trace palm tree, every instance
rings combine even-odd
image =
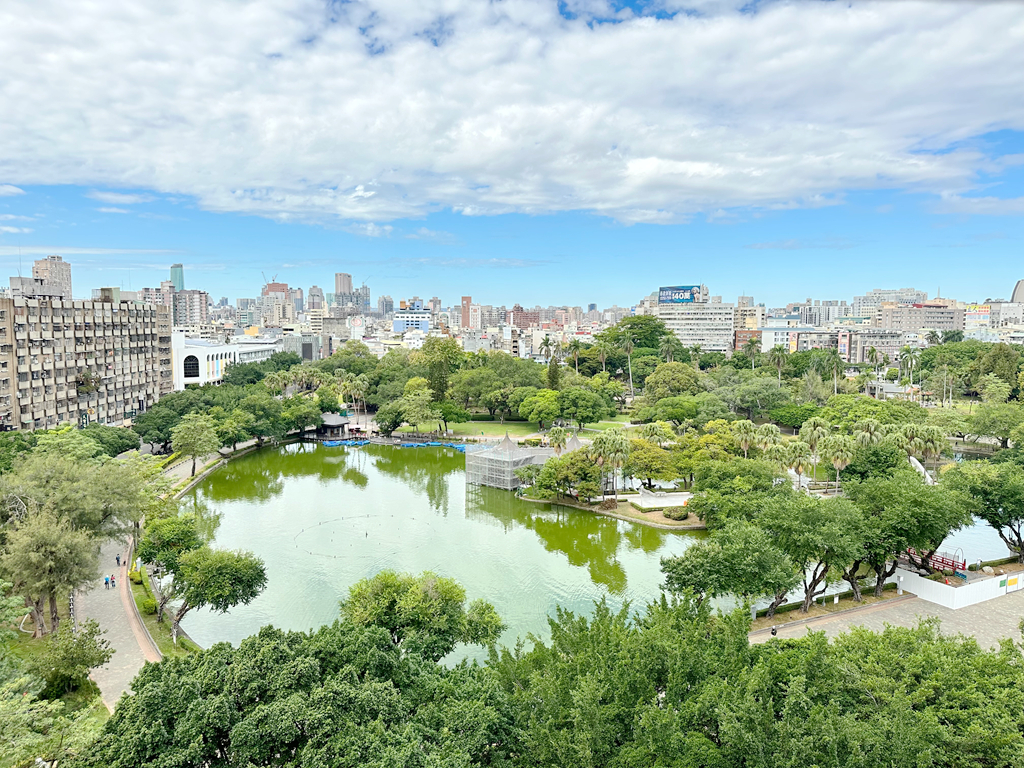
[[[635,341],[634,337],[630,335],[626,335],[619,343],[619,345],[627,355],[627,362],[629,373],[630,388],[631,398],[634,397],[634,390],[631,363],[631,355],[635,345]]]
[[[658,421],[645,424],[640,428],[639,434],[641,438],[662,447],[666,442],[670,442],[673,438],[673,432],[669,423],[662,421]]]
[[[755,443],[760,450],[765,451],[771,446],[779,444],[781,440],[781,432],[778,426],[770,423],[760,425],[757,430],[755,439]]]
[[[926,462],[931,458],[933,459],[932,471],[935,472],[937,468],[938,459],[947,443],[945,432],[940,428],[936,426],[928,426],[921,429],[919,438],[921,442],[922,453]]]
[[[757,429],[751,421],[747,420],[743,420],[733,423],[732,430],[739,446],[744,454],[744,458],[747,458],[749,448],[756,442],[757,434]]]
[[[664,358],[666,362],[673,362],[676,349],[679,343],[677,339],[672,335],[667,335],[662,337],[659,346],[659,354]]]
[[[911,398],[913,398],[913,371],[920,358],[920,348],[912,347],[908,345],[902,348],[900,358],[900,362],[901,368],[905,366],[910,380],[911,394]]]
[[[785,468],[788,464],[788,453],[786,445],[782,443],[776,443],[767,446],[763,453],[766,460],[777,463],[780,467]]]
[[[819,458],[818,448],[820,443],[830,434],[830,424],[825,420],[819,417],[812,417],[803,424],[800,431],[800,439],[809,446],[811,452],[813,467],[814,479],[816,482],[816,469]]]
[[[761,350],[761,340],[756,337],[751,337],[743,346],[743,353],[750,359],[751,365],[751,369],[754,370],[756,358]]]
[[[831,435],[822,442],[822,452],[832,464],[836,471],[836,490],[838,494],[840,481],[840,471],[848,466],[853,458],[855,446],[854,441],[846,435]]]
[[[630,450],[629,440],[622,429],[609,429],[599,434],[594,440],[591,446],[591,451],[596,461],[602,468],[606,467],[611,469],[613,495],[617,500],[617,481],[615,473],[617,469],[622,467],[628,458]]]
[[[809,445],[801,440],[797,440],[789,444],[786,454],[786,462],[789,467],[795,471],[798,477],[798,489],[803,489],[802,477],[806,470],[807,466],[812,463],[812,452]]]
[[[544,355],[546,363],[550,362],[551,358],[554,353],[554,344],[549,336],[545,336],[539,346],[542,354]]]
[[[867,447],[879,444],[883,438],[882,426],[880,422],[874,419],[869,418],[858,422],[854,426],[854,440],[856,444],[861,447]]]
[[[264,377],[263,382],[267,388],[273,392],[279,392],[283,394],[286,388],[291,381],[291,377],[287,371],[278,370],[270,372]]]
[[[878,377],[878,364],[880,360],[880,355],[876,347],[871,346],[866,350],[865,357],[868,362],[872,364],[876,380]]]
[[[550,429],[547,436],[549,444],[554,450],[556,455],[560,455],[567,442],[567,433],[564,428],[555,426]]]
[[[838,394],[838,379],[839,373],[843,366],[843,360],[836,348],[830,348],[824,351],[816,360],[816,366],[819,370],[820,375],[827,375],[833,379],[834,387],[834,394]]]
[[[934,330],[927,331],[926,338],[928,344],[932,346],[938,345],[942,343],[941,337],[938,331]]]
[[[582,351],[582,344],[578,337],[570,340],[567,348],[570,355],[574,361],[575,369],[577,375],[579,374],[578,361],[580,355]]]
[[[696,369],[699,373],[699,359],[702,353],[702,349],[699,344],[695,344],[688,348],[688,351]]]
[[[785,346],[779,344],[772,347],[768,354],[768,360],[770,364],[777,368],[778,376],[778,384],[781,389],[781,371],[785,365],[788,353]]]

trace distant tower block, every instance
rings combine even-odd
[[[184,290],[184,273],[182,264],[178,263],[179,264],[172,264],[170,268],[170,281],[173,285],[175,291],[179,292]]]

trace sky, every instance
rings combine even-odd
[[[7,0],[0,10],[0,244],[0,275],[29,274],[32,260],[55,252],[73,264],[76,297],[100,286],[156,287],[175,261],[185,264],[187,286],[232,299],[257,295],[264,278],[332,291],[335,271],[349,272],[376,296],[439,298],[447,305],[468,294],[481,303],[630,305],[663,285],[707,284],[713,296],[751,295],[773,307],[807,298],[848,299],[874,287],[913,287],[969,301],[1009,296],[1024,267],[1024,1],[656,0],[626,4],[601,0],[353,0],[180,0],[173,4]]]

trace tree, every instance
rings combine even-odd
[[[583,429],[585,424],[599,421],[608,414],[608,407],[604,399],[595,392],[579,387],[570,387],[558,393],[558,399],[561,415],[576,422],[578,429]]]
[[[544,389],[531,394],[522,401],[518,409],[519,415],[528,421],[538,422],[538,428],[543,429],[545,421],[549,423],[560,416],[561,410],[558,392],[548,389]]]
[[[471,414],[456,403],[449,400],[445,400],[437,404],[437,411],[442,424],[444,432],[448,432],[449,423],[462,423],[469,422],[471,418]]]
[[[840,485],[840,472],[849,465],[853,458],[856,445],[851,437],[844,435],[829,435],[821,441],[821,452],[825,459],[831,463],[836,472],[836,492],[838,493]]]
[[[374,418],[378,428],[383,435],[390,437],[394,432],[406,420],[400,402],[391,402],[379,408]]]
[[[798,440],[790,443],[786,446],[786,465],[797,473],[797,484],[798,488],[803,488],[802,477],[809,465],[813,465],[814,455],[806,442]]]
[[[457,341],[450,337],[442,337],[428,336],[424,341],[420,352],[427,366],[430,389],[437,400],[443,399],[449,388],[449,378],[462,362],[463,353]]]
[[[629,456],[630,446],[629,440],[622,429],[610,429],[602,432],[595,438],[589,451],[594,457],[598,465],[611,473],[613,497],[617,498],[616,481],[616,470],[624,466]]]
[[[976,412],[970,420],[970,431],[974,434],[991,437],[998,439],[1002,448],[1008,448],[1010,435],[1015,428],[1024,422],[1024,407],[1015,403],[984,403],[978,407]]]
[[[764,598],[772,598],[767,614],[772,617],[777,608],[800,582],[800,575],[790,557],[775,545],[770,535],[760,527],[743,521],[733,520],[711,534],[709,539],[696,542],[680,556],[661,560],[661,568],[665,578],[665,589],[676,594],[690,589],[698,601],[726,595],[734,595],[745,601],[754,601]]]
[[[584,450],[576,450],[547,460],[538,473],[533,484],[536,492],[540,498],[572,497],[577,501],[587,502],[601,492],[602,471]]]
[[[1012,553],[1017,554],[1018,562],[1024,563],[1024,468],[1012,463],[997,464],[981,461],[972,461],[955,466],[944,475],[943,483],[969,497],[969,506],[974,515],[982,519],[994,529]]]
[[[624,476],[640,479],[645,487],[653,489],[655,480],[673,480],[677,474],[672,462],[670,453],[662,448],[643,439],[632,439],[630,443],[628,457],[623,467]]]
[[[971,523],[971,518],[962,495],[942,486],[927,486],[916,472],[903,469],[887,477],[871,477],[859,482],[847,482],[844,491],[861,513],[864,541],[862,550],[854,558],[844,574],[858,601],[860,595],[859,574],[862,564],[867,564],[876,574],[874,594],[881,597],[885,581],[895,573],[899,556],[905,555],[911,547],[920,554],[922,564],[939,549],[946,537],[953,531]]]
[[[664,321],[659,318],[649,315],[632,315],[624,318],[615,325],[602,333],[602,337],[612,343],[621,347],[623,338],[627,337],[633,340],[635,347],[657,350],[663,337],[670,335]]]
[[[82,430],[69,426],[56,430],[41,433],[38,437],[35,452],[39,454],[48,453],[67,457],[79,461],[96,457],[104,453],[103,447],[95,440],[90,437]]]
[[[176,643],[178,626],[187,613],[193,609],[207,607],[216,612],[223,613],[238,605],[246,605],[256,598],[266,586],[267,578],[263,561],[251,553],[240,551],[215,550],[205,546],[182,553],[178,559],[178,570],[173,574],[181,602],[173,616],[172,637]]]
[[[546,377],[547,389],[557,391],[560,389],[561,372],[561,365],[556,356],[550,360],[546,367]]]
[[[281,417],[286,431],[295,431],[302,435],[310,428],[319,427],[322,423],[322,412],[314,400],[303,396],[296,396],[287,400],[283,405]]]
[[[671,426],[668,422],[658,421],[644,424],[640,429],[639,434],[643,439],[660,447],[664,447],[665,444],[670,442],[675,438]]]
[[[48,510],[31,511],[8,532],[6,544],[0,558],[0,570],[13,585],[16,592],[23,597],[35,623],[35,636],[58,631],[60,623],[59,605],[65,601],[72,591],[86,585],[95,578],[98,572],[98,554],[95,542],[87,530],[76,529],[68,518],[60,517]],[[50,627],[46,628],[43,605],[49,601]]]
[[[152,445],[160,444],[162,451],[166,451],[167,446],[171,441],[171,431],[180,419],[179,415],[169,408],[158,404],[134,419],[133,430],[137,432],[143,442]]]
[[[768,362],[777,369],[778,385],[781,389],[781,374],[782,370],[785,366],[787,360],[788,352],[783,345],[774,345],[768,354]]]
[[[255,421],[252,413],[236,409],[216,425],[217,433],[223,446],[231,446],[232,450],[237,449],[237,444],[248,439],[252,431]]]
[[[1018,347],[1003,343],[998,343],[991,346],[978,362],[978,371],[979,375],[993,374],[1005,382],[1011,389],[1016,386],[1021,354]]]
[[[747,458],[749,448],[756,443],[757,435],[757,429],[751,421],[747,420],[738,421],[733,424],[733,433],[737,441],[738,445],[743,452],[745,458]]]
[[[421,424],[437,422],[441,413],[433,400],[433,392],[429,389],[411,390],[401,398],[400,406],[405,422],[417,430]]]
[[[148,521],[136,553],[142,562],[159,566],[170,576],[170,581],[161,585],[157,606],[157,619],[162,622],[167,603],[177,595],[176,577],[181,570],[180,557],[188,552],[201,548],[204,543],[199,533],[195,514],[186,513]]]
[[[627,365],[629,374],[630,390],[630,396],[633,397],[635,395],[633,383],[632,358],[632,353],[635,346],[635,338],[627,333],[621,336],[619,343],[619,347],[627,355]]]
[[[644,395],[647,402],[652,405],[665,398],[686,394],[694,395],[701,391],[700,378],[696,372],[689,366],[679,362],[661,363],[646,379]]]
[[[876,419],[869,418],[856,422],[853,428],[855,444],[859,447],[868,447],[879,444],[883,440],[882,427],[881,423]]]
[[[857,556],[863,544],[862,518],[853,503],[847,499],[824,500],[804,495],[797,494],[778,497],[771,502],[758,521],[773,538],[777,546],[791,558],[803,576],[804,599],[801,612],[806,613],[815,598],[823,593],[830,580]]]
[[[408,653],[415,653],[432,662],[437,662],[452,651],[459,642],[490,646],[494,644],[505,627],[491,604],[479,599],[467,605],[465,590],[455,581],[427,571],[417,576],[385,570],[368,579],[357,582],[350,590],[347,599],[341,602],[341,616],[354,625],[378,627],[387,631],[393,645]]]
[[[552,427],[547,434],[548,443],[554,450],[556,455],[560,455],[566,444],[567,440],[567,433],[565,429],[561,427]]]
[[[257,445],[261,448],[267,439],[281,438],[284,434],[284,423],[282,419],[283,405],[267,393],[258,393],[245,397],[239,404],[239,409],[252,417],[251,434],[257,441]]]
[[[67,622],[56,632],[44,640],[41,652],[31,658],[28,669],[47,682],[43,694],[46,698],[56,698],[77,689],[88,680],[89,671],[110,661],[114,652],[109,642],[102,638],[103,633],[96,621],[88,620],[81,623],[76,633]]]
[[[800,430],[800,439],[809,446],[812,456],[814,471],[814,479],[816,480],[816,471],[819,458],[819,443],[830,434],[830,426],[828,422],[819,417],[812,417],[803,424]]]
[[[576,373],[579,376],[579,357],[582,351],[582,343],[578,337],[574,337],[569,343],[567,349],[569,356],[573,359]]]
[[[823,377],[831,378],[833,383],[833,394],[838,394],[838,382],[839,376],[843,368],[844,362],[836,348],[829,348],[827,349],[815,350],[816,355],[814,359],[813,368]]]
[[[461,370],[452,375],[448,396],[464,408],[468,408],[472,404],[482,405],[482,399],[486,394],[499,388],[502,384],[498,375],[494,370],[485,367]]]
[[[755,362],[761,351],[761,340],[757,337],[752,337],[747,340],[743,346],[743,354],[750,360],[751,366],[751,370],[754,370]]]
[[[663,357],[666,362],[670,363],[674,361],[675,357],[680,356],[683,351],[682,344],[674,334],[666,334],[660,341],[658,347],[659,354]]]
[[[606,341],[598,340],[595,344],[595,349],[597,350],[597,354],[602,366],[602,373],[607,370],[606,366],[607,360],[612,351],[612,345]]]
[[[183,417],[179,423],[172,429],[172,447],[174,451],[192,460],[191,476],[195,477],[197,459],[216,452],[221,446],[221,441],[218,436],[212,417],[195,413],[190,413]]]
[[[781,432],[778,426],[771,424],[762,424],[757,429],[755,440],[756,446],[764,452],[768,447],[779,443],[781,439]]]

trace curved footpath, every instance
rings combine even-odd
[[[114,650],[114,655],[107,665],[93,670],[91,677],[99,688],[104,703],[111,712],[123,693],[130,692],[131,681],[147,661],[158,662],[161,656],[138,617],[128,585],[126,555],[128,547],[126,542],[113,540],[103,544],[100,553],[101,569],[106,576],[117,574],[117,589],[105,589],[102,575],[87,589],[76,594],[76,608],[79,621],[94,619],[105,632],[105,638]],[[122,560],[121,568],[116,567],[116,557],[120,553]]]

